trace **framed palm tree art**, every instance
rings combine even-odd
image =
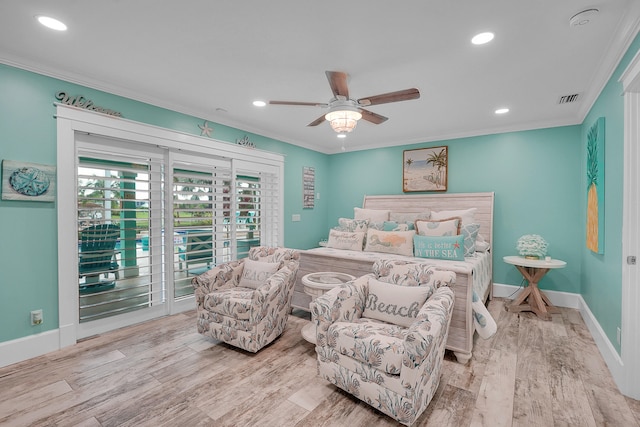
[[[403,192],[418,192],[447,191],[448,161],[448,146],[435,147],[407,150],[403,150]]]

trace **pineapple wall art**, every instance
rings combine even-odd
[[[604,254],[604,138],[605,130],[603,117],[601,117],[590,127],[587,136],[587,205],[586,247],[594,253]]]

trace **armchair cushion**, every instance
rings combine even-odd
[[[235,287],[227,289],[220,289],[205,295],[203,307],[211,312],[241,320],[248,320],[250,315],[253,294],[255,290],[239,287]]]
[[[332,324],[327,331],[327,346],[332,348],[340,354],[345,355],[369,366],[379,371],[378,375],[382,375],[382,373],[399,374],[402,363],[404,352],[403,342],[408,330],[407,328],[366,318],[360,318],[350,322],[337,322]]]
[[[408,327],[414,322],[420,309],[428,297],[432,292],[432,288],[427,286],[403,286],[381,282],[374,278],[370,277],[368,281],[368,288],[367,297],[363,314],[363,317],[379,320],[401,326]]]
[[[248,259],[243,262],[242,273],[240,279],[239,286],[247,288],[256,289],[260,286],[265,283],[267,279],[279,269],[281,263],[275,262],[265,262]]]

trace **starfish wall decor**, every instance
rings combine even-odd
[[[214,129],[211,127],[209,127],[208,121],[205,120],[203,125],[198,125],[198,126],[201,130],[201,136],[204,136],[211,137],[211,133],[212,133]]]

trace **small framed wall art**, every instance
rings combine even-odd
[[[427,148],[408,150],[403,150],[403,192],[447,191],[448,165],[448,146],[440,146]]]
[[[56,168],[53,166],[7,160],[2,160],[2,200],[27,201],[52,202],[55,200],[56,175]]]
[[[303,209],[313,209],[315,204],[315,169],[312,167],[303,167]]]

